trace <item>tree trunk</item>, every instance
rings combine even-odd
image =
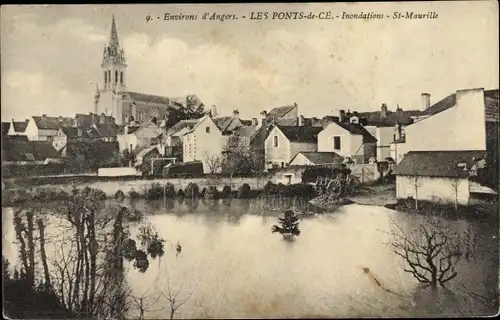
[[[40,242],[40,248],[41,258],[43,266],[44,271],[45,283],[46,287],[49,288],[51,287],[50,275],[48,267],[46,251],[45,250],[45,227],[42,219],[38,219],[37,221],[39,230]]]
[[[25,229],[22,223],[20,216],[16,216],[14,220],[16,232],[16,236],[18,240],[20,243],[20,254],[24,269],[26,273],[28,273],[29,267],[28,259],[27,255],[26,244],[23,235],[23,231],[25,231]]]
[[[29,253],[29,272],[27,272],[28,279],[30,283],[33,287],[34,283],[35,271],[35,246],[33,234],[34,232],[34,223],[33,216],[34,216],[33,212],[28,211],[26,214],[27,216],[27,229],[28,227],[27,233]]]
[[[89,309],[92,310],[94,306],[94,302],[96,290],[96,280],[97,258],[97,251],[98,253],[97,241],[95,231],[95,214],[92,210],[89,215],[88,224],[90,247],[90,282],[89,305]]]

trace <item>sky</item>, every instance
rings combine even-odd
[[[207,107],[217,105],[220,115],[229,115],[237,108],[243,118],[257,117],[262,110],[297,103],[301,114],[308,116],[336,115],[339,109],[363,111],[379,110],[383,102],[393,111],[398,105],[405,110],[420,108],[421,93],[430,92],[432,104],[459,89],[476,88],[494,89],[499,87],[498,3],[494,1],[455,2],[381,3],[190,5],[93,5],[1,6],[1,121],[19,120],[35,115],[73,116],[77,113],[91,113],[96,84],[102,85],[103,80],[100,66],[104,45],[108,43],[113,13],[116,21],[120,45],[124,48],[127,61],[127,90],[173,97],[195,93]],[[435,12],[440,16],[432,20],[272,20],[258,20],[242,19],[222,22],[200,19],[203,13],[233,14],[250,16],[251,12],[277,12],[281,11],[330,12],[335,16],[345,12],[352,13]],[[146,16],[161,17],[166,13],[198,14],[197,21],[175,21],[153,20],[146,23]]]

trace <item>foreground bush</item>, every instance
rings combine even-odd
[[[170,199],[171,198],[175,198],[176,194],[174,185],[171,183],[169,182],[165,184],[164,193],[165,197]]]
[[[205,197],[205,198],[210,199],[218,199],[220,195],[216,187],[215,186],[211,186],[206,190]]]
[[[199,196],[199,187],[196,183],[190,182],[186,187],[184,192],[186,197],[193,198],[195,198]]]
[[[232,196],[232,190],[230,186],[226,185],[225,185],[222,190],[221,195],[222,198],[228,198]]]
[[[164,188],[158,183],[153,183],[146,191],[146,195],[145,195],[147,199],[152,200],[159,199],[163,197],[164,195]]]
[[[140,198],[140,194],[134,190],[133,189],[128,192],[128,196],[132,199],[136,199]]]
[[[251,195],[251,189],[249,185],[250,184],[245,183],[239,187],[238,192],[238,198],[243,199],[249,198]]]

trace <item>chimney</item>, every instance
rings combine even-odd
[[[341,109],[340,111],[339,109],[339,122],[344,122],[346,117],[345,110]]]
[[[78,137],[82,137],[83,133],[83,131],[81,127],[78,127],[77,129],[77,133]]]
[[[210,113],[211,113],[212,118],[214,118],[218,117],[218,114],[216,105],[212,105]]]
[[[236,108],[236,110],[233,110],[233,118],[239,118],[239,112]]]
[[[75,118],[73,122],[73,127],[77,128],[78,126],[79,128],[79,121],[78,116],[75,116]]]
[[[59,122],[62,122],[63,118],[62,120],[62,116],[59,116],[58,119]]]
[[[99,122],[100,124],[104,124],[105,122],[105,114],[103,113],[102,112],[99,118]]]
[[[259,124],[259,122],[257,118],[252,118],[252,125],[254,126],[258,126]]]
[[[381,107],[381,109],[380,114],[381,118],[386,118],[387,116],[387,106],[384,102]]]
[[[430,107],[430,94],[428,93],[422,93],[421,96],[421,111],[424,111]]]
[[[266,122],[267,114],[267,110],[266,112],[265,110],[261,112],[260,115],[261,118],[260,125],[264,125]]]
[[[297,125],[300,126],[304,126],[305,119],[303,115],[300,115],[297,119]]]

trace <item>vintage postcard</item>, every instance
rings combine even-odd
[[[232,4],[12,5],[1,6],[2,230],[3,316],[12,319],[180,319],[494,316],[499,311],[499,7],[496,1],[403,2]]]

